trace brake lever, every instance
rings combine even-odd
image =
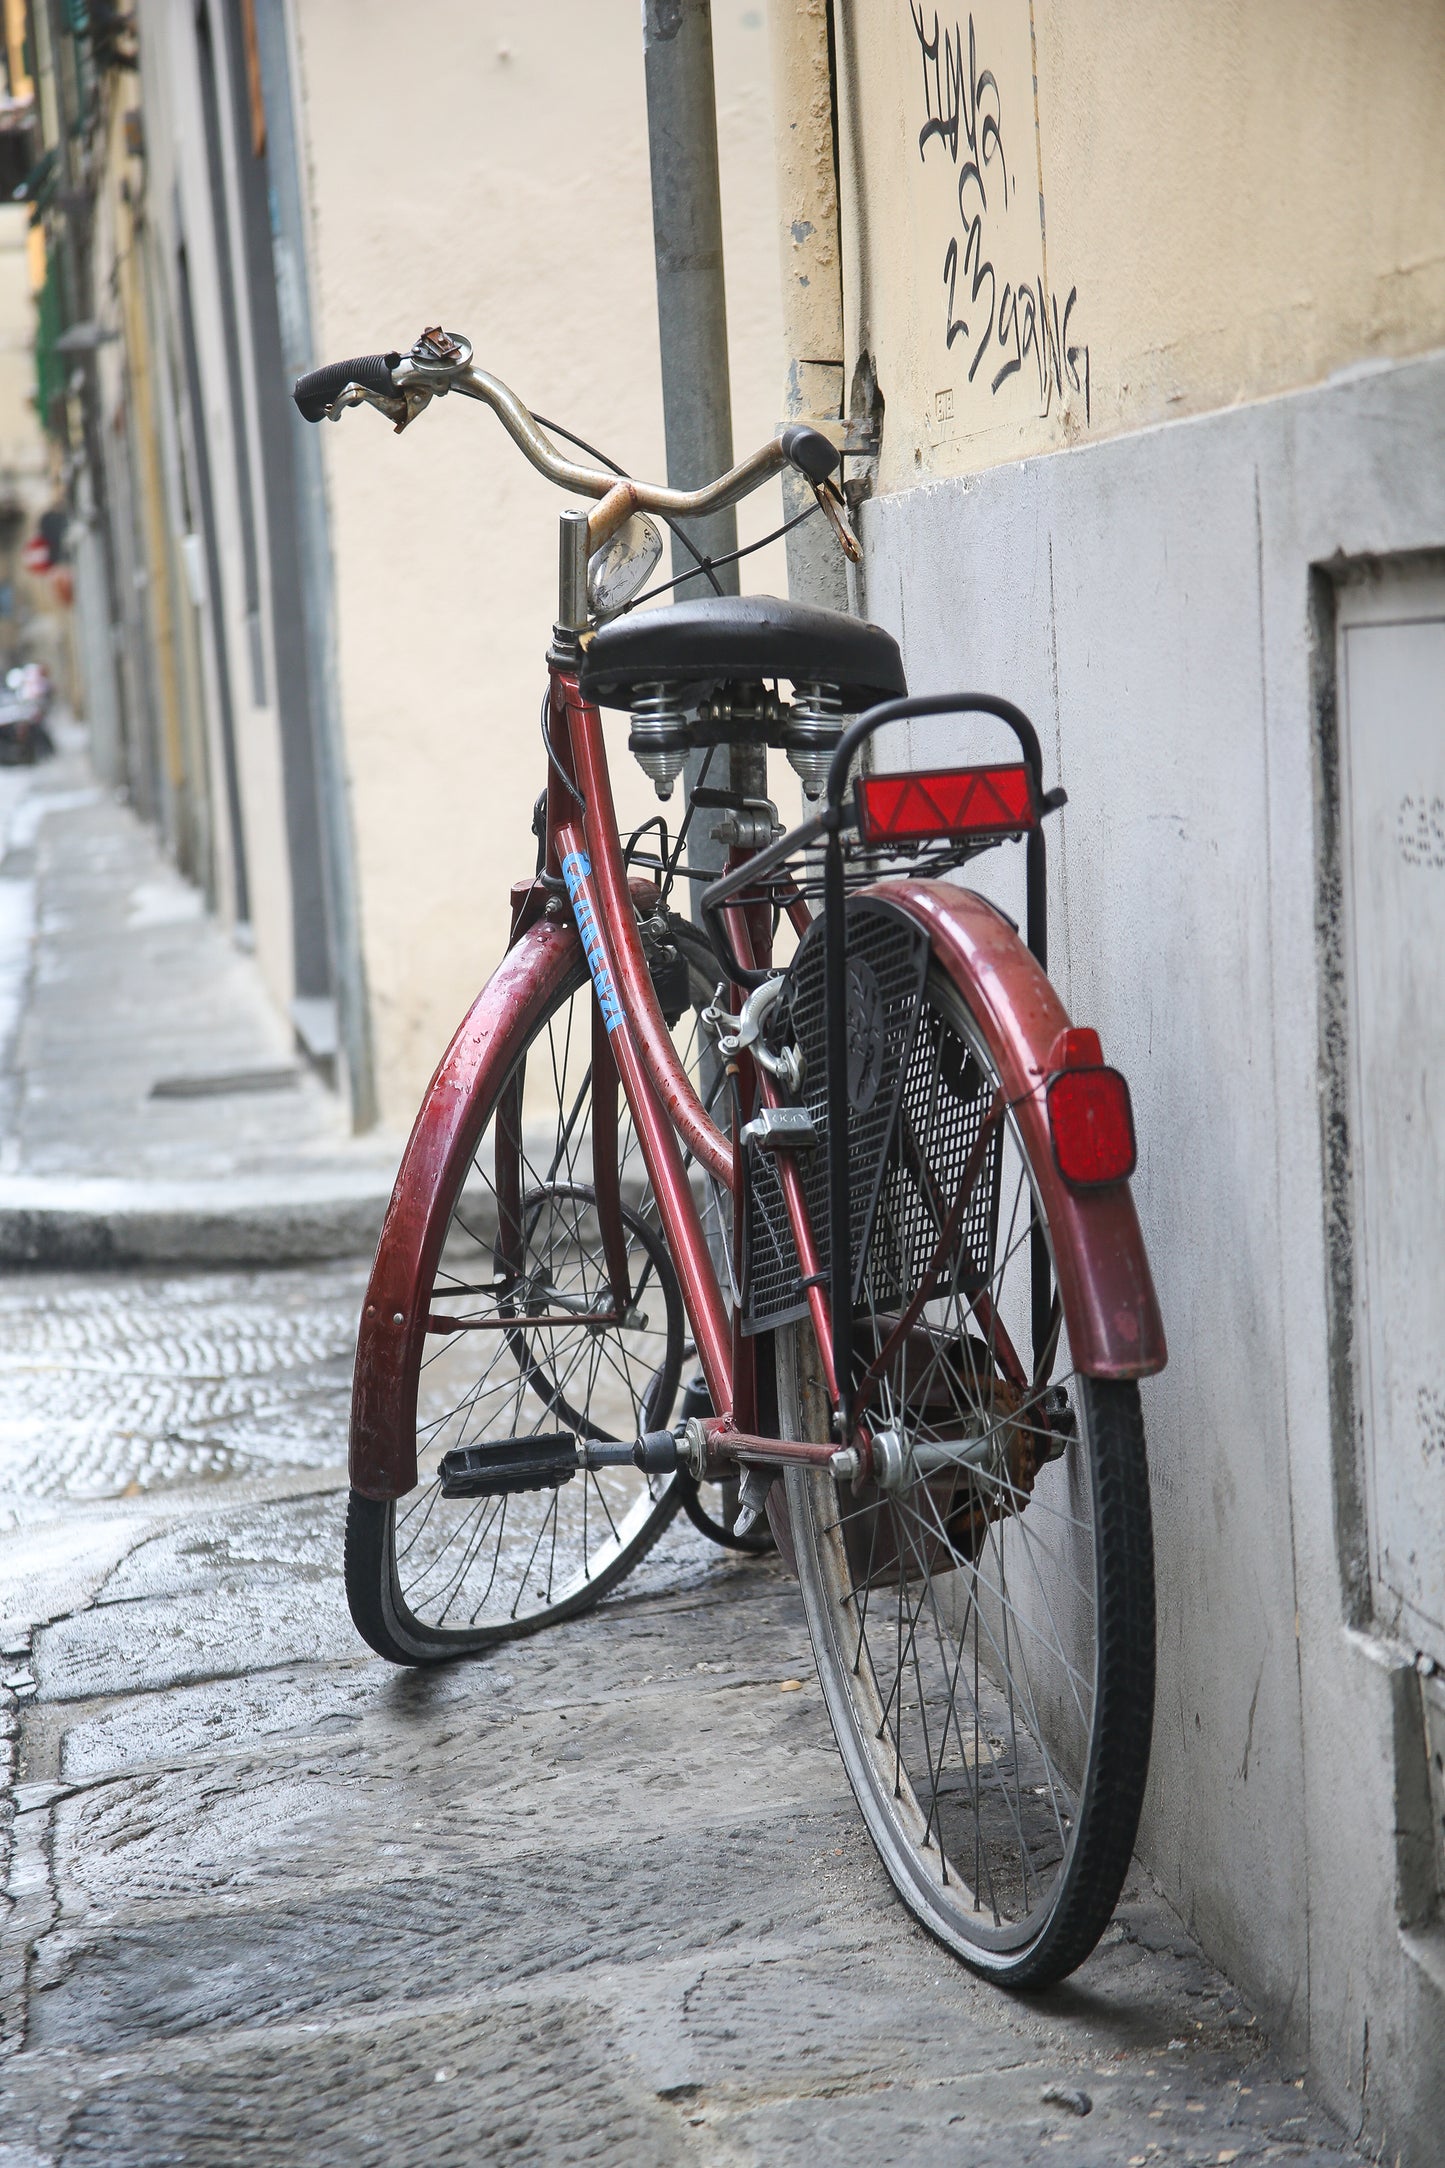
[[[393,422],[398,433],[412,417],[408,400],[403,397],[388,398],[356,383],[350,383],[343,388],[336,398],[325,410],[325,419],[338,423],[346,409],[363,405],[373,406]]]

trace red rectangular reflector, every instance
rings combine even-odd
[[[1067,1069],[1051,1077],[1046,1096],[1054,1152],[1059,1171],[1070,1184],[1082,1187],[1099,1186],[1128,1178],[1135,1169],[1137,1154],[1128,1083],[1119,1071],[1106,1067]]]
[[[1036,824],[1030,773],[1025,764],[876,775],[859,778],[856,788],[860,837],[866,843],[922,841],[946,837],[989,839],[1025,832]]]

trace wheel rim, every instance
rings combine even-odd
[[[1067,1888],[1092,1774],[1098,1701],[1099,1595],[1088,1396],[1072,1376],[1056,1300],[1042,1365],[1030,1365],[1030,1206],[1039,1204],[1020,1139],[983,1040],[950,987],[934,973],[904,1086],[903,1110],[870,1244],[856,1329],[859,1374],[894,1336],[896,1349],[874,1384],[868,1428],[894,1437],[901,1474],[887,1488],[838,1485],[828,1473],[793,1471],[789,1486],[800,1573],[835,1731],[872,1833],[903,1895],[934,1931],[985,1969],[1009,1970],[1043,1938]],[[826,1437],[827,1406],[810,1334],[794,1328],[783,1396],[798,1435]],[[908,1331],[899,1329],[956,1200],[971,1178],[968,1209],[959,1215],[957,1258]]]

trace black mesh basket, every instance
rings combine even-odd
[[[914,1042],[929,954],[928,936],[912,919],[884,900],[858,897],[849,904],[848,983],[850,1034],[847,1153],[850,1172],[850,1250],[862,1265]],[[804,1069],[799,1101],[811,1117],[817,1141],[800,1159],[800,1171],[821,1268],[831,1269],[827,1167],[829,1116],[823,992],[826,962],[822,925],[814,924],[788,970],[782,1002],[792,1012],[793,1034]],[[773,1155],[754,1144],[751,1150],[749,1271],[745,1291],[745,1326],[751,1332],[800,1316],[808,1301]]]

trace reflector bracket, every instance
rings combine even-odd
[[[1045,1066],[1048,1073],[1069,1069],[1105,1067],[1099,1033],[1090,1027],[1069,1026],[1060,1031],[1054,1040]]]
[[[1038,823],[1029,768],[1022,764],[918,771],[860,777],[855,785],[859,835],[866,844],[926,841],[945,837],[985,841],[1025,833]]]

